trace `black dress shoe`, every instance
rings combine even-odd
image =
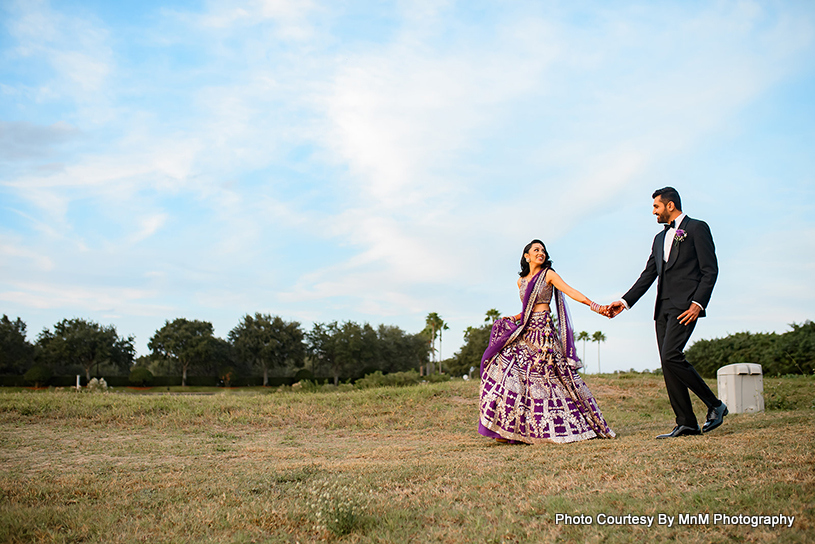
[[[716,428],[722,424],[724,416],[728,415],[728,410],[725,404],[721,403],[719,407],[710,408],[707,415],[706,421],[703,427],[703,432],[708,432]]]
[[[659,439],[676,437],[688,435],[697,435],[702,434],[698,426],[693,426],[693,427],[681,425],[677,425],[670,433],[659,435],[655,438]]]

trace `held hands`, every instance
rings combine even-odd
[[[620,301],[616,301],[607,306],[608,312],[606,317],[613,318],[615,317],[625,309],[625,305]]]
[[[610,313],[609,306],[604,305],[602,306],[594,302],[590,302],[590,306],[591,310],[601,315],[603,315],[609,318],[614,317]]]

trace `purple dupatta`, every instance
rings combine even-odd
[[[536,301],[540,292],[546,287],[545,278],[547,268],[528,281],[523,300],[523,308],[521,324],[517,325],[509,319],[499,319],[493,325],[490,337],[490,342],[481,360],[480,373],[483,377],[485,367],[491,363],[502,349],[521,336],[528,325]],[[576,370],[583,366],[577,355],[571,321],[564,296],[558,289],[553,286],[553,293],[557,310],[557,320],[562,352],[569,366]]]

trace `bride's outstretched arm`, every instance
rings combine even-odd
[[[599,304],[593,302],[587,297],[577,290],[568,285],[557,273],[552,270],[547,273],[546,281],[571,298],[576,301],[587,305],[594,311],[603,315],[608,316],[607,307],[598,305]]]
[[[570,286],[554,271],[549,271],[546,278],[547,281],[562,292],[577,302],[589,305],[591,304],[591,300],[580,292]]]

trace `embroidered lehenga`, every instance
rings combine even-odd
[[[593,438],[610,438],[615,436],[602,415],[593,396],[577,372],[582,365],[576,355],[573,334],[563,293],[544,281],[548,268],[528,281],[521,279],[521,294],[524,308],[520,325],[501,318],[493,326],[488,347],[481,361],[481,384],[479,433],[487,437],[525,443],[551,442],[564,443]],[[533,312],[535,304],[550,302],[554,296],[557,308],[557,321],[550,312]]]

